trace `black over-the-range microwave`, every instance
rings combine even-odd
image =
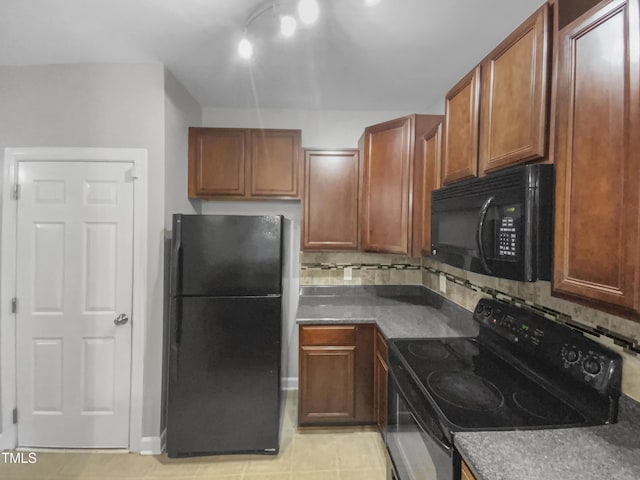
[[[431,240],[431,257],[447,264],[477,273],[521,281],[550,280],[553,243],[553,216],[554,176],[553,165],[537,164],[513,167],[481,178],[464,181],[432,191]]]

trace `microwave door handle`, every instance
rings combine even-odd
[[[483,243],[483,234],[486,217],[489,208],[495,197],[491,196],[484,203],[480,211],[478,224],[477,231],[477,244],[480,260],[484,268],[487,273],[491,274],[493,273],[491,269],[487,263]]]

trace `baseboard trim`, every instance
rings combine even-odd
[[[160,455],[163,450],[164,443],[163,437],[166,437],[166,430],[159,436],[154,436],[142,437],[140,444],[140,455]]]
[[[283,378],[281,383],[282,385],[282,389],[287,391],[290,390],[297,390],[298,388],[298,377],[287,377]]]

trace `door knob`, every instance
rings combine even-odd
[[[114,323],[116,326],[120,326],[126,324],[129,320],[129,319],[125,313],[118,315],[119,316],[114,319]]]

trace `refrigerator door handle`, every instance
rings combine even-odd
[[[170,357],[170,366],[169,364],[171,378],[177,380],[179,368],[179,358],[182,329],[182,316],[181,299],[174,297],[171,300],[171,315],[173,331],[171,332]]]
[[[181,282],[182,270],[182,218],[177,214],[174,218],[173,231],[173,242],[171,255],[170,274],[171,283],[170,288],[171,295],[176,295],[180,293],[182,288]]]

